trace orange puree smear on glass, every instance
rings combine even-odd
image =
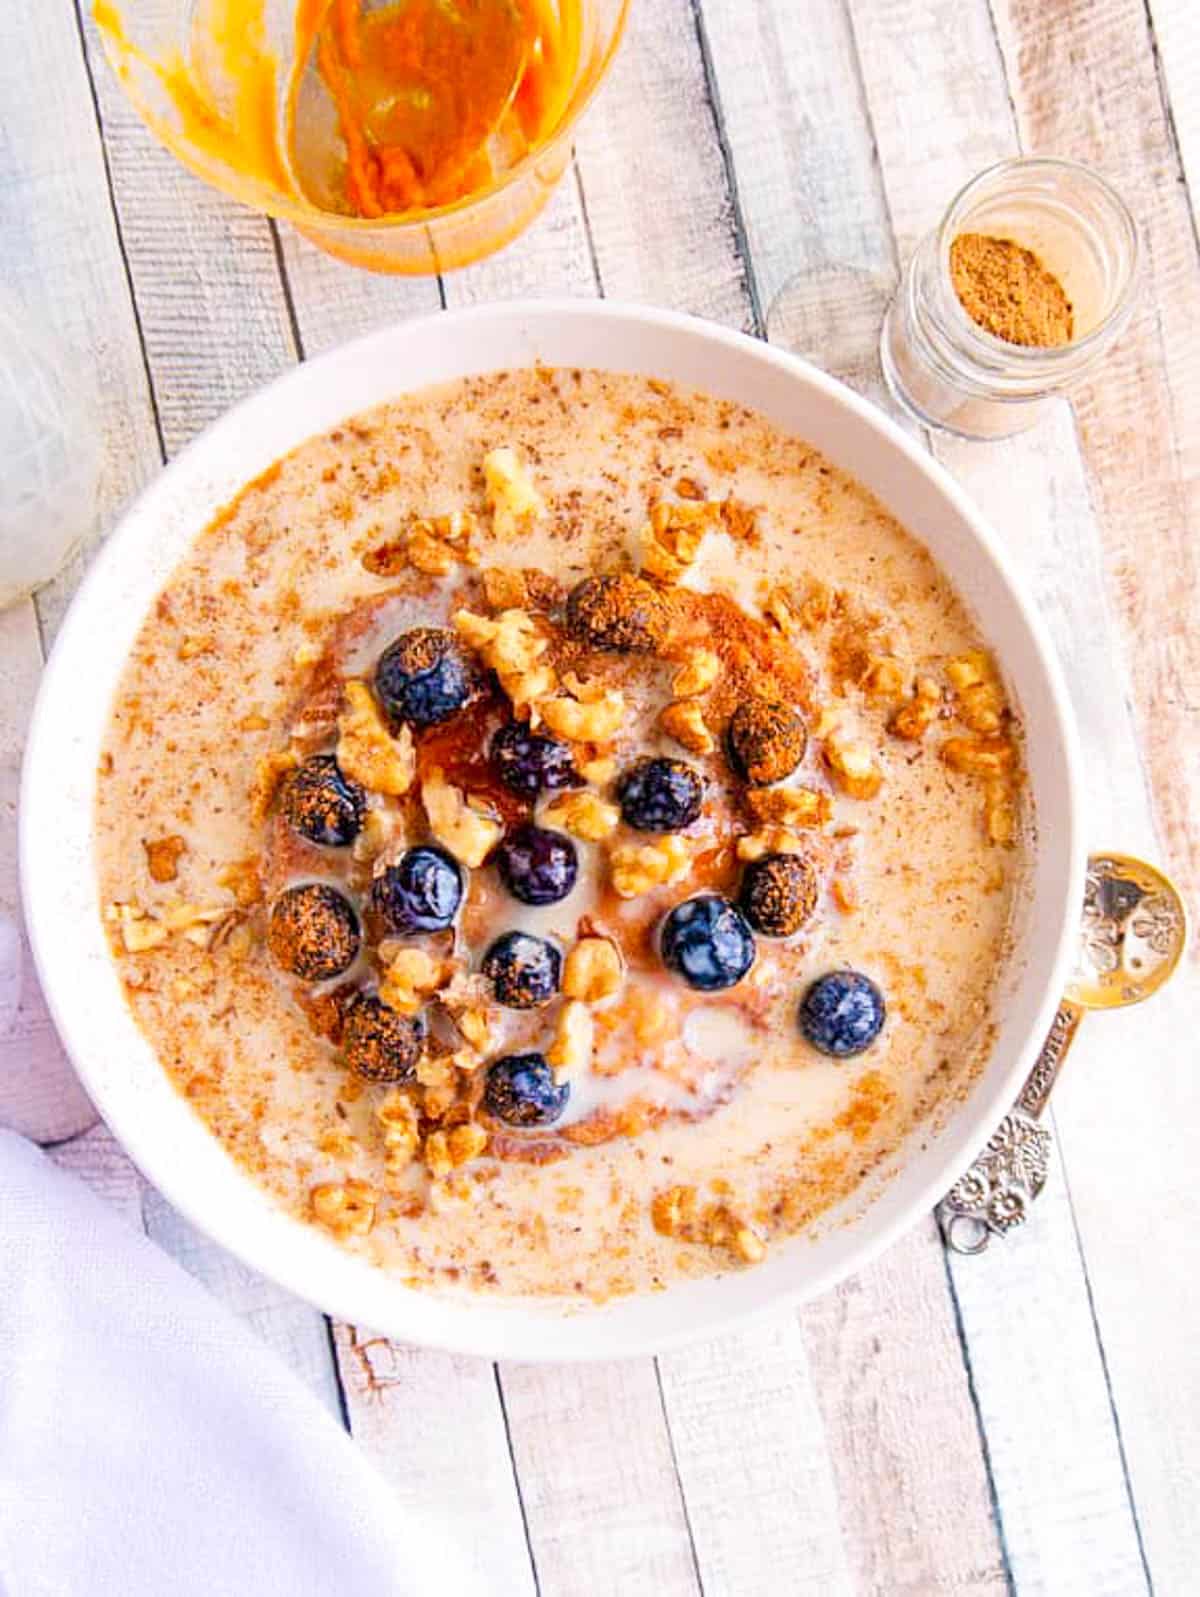
[[[360,0],[332,0],[317,41],[317,65],[334,102],[346,148],[345,195],[351,209],[367,218],[439,207],[480,192],[551,133],[568,101],[578,50],[578,0],[556,9],[546,0],[406,0],[365,11]]]
[[[280,141],[280,84],[287,84],[289,107],[295,115],[299,79],[314,63],[332,102],[345,150],[334,207],[366,218],[426,212],[483,192],[552,134],[568,106],[580,54],[582,0],[400,0],[374,7],[365,0],[295,0],[293,60],[280,62],[267,35],[266,0],[199,0],[192,14],[190,49],[151,59],[129,40],[117,0],[93,0],[94,19],[125,61],[136,61],[152,73],[201,169],[205,157],[231,168],[257,188],[296,193]]]

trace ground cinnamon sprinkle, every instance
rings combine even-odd
[[[1049,348],[1069,343],[1074,331],[1073,308],[1059,280],[1044,265],[1035,253],[1008,239],[976,233],[959,234],[951,243],[950,262],[953,286],[966,311],[977,324],[1003,341],[1022,346]]]

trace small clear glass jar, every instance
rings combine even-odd
[[[883,324],[879,357],[892,396],[920,422],[977,440],[1008,436],[1032,426],[1048,398],[1061,394],[1095,366],[1126,327],[1133,309],[1138,259],[1137,224],[1118,194],[1093,170],[1066,160],[1033,157],[1008,160],[983,171],[958,193],[936,231],[924,239],[905,268]],[[954,239],[965,232],[1009,239],[1034,252],[1061,284],[1073,308],[1074,332],[1070,342],[1051,348],[1022,346],[998,338],[977,324],[962,305],[951,281],[950,252]]]

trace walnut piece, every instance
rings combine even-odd
[[[503,824],[472,806],[460,789],[446,782],[441,771],[435,768],[421,785],[421,796],[432,834],[456,859],[469,868],[478,868],[503,836]]]
[[[377,1190],[368,1183],[355,1178],[349,1178],[343,1182],[318,1184],[311,1189],[310,1202],[314,1217],[337,1237],[343,1239],[349,1236],[367,1234],[373,1225],[378,1198]]]
[[[549,647],[549,639],[542,633],[533,617],[521,609],[504,610],[494,620],[463,609],[451,618],[455,628],[468,644],[478,650],[486,665],[494,670],[519,719],[527,712],[535,725],[538,701],[554,693],[557,688],[557,677],[552,667],[541,658]]]
[[[409,1095],[397,1089],[391,1089],[375,1108],[375,1118],[381,1128],[384,1148],[384,1166],[386,1177],[392,1183],[407,1170],[416,1154],[419,1143],[419,1119],[416,1107]]]
[[[252,858],[232,862],[219,873],[217,879],[218,883],[232,892],[239,907],[246,909],[251,908],[262,899],[263,889],[258,861]]]
[[[621,820],[618,806],[589,791],[564,792],[545,806],[539,817],[539,825],[561,829],[582,840],[599,842],[611,835]]]
[[[941,745],[940,755],[944,763],[957,772],[975,775],[999,775],[1011,769],[1015,763],[1016,751],[1012,743],[1004,737],[993,736],[970,739],[964,738],[951,738]]]
[[[702,648],[692,649],[680,664],[672,681],[672,692],[677,699],[691,698],[706,692],[716,682],[721,670],[720,658],[715,652]]]
[[[715,747],[715,741],[705,721],[699,705],[693,700],[679,700],[664,707],[658,718],[661,728],[687,750],[698,755],[710,754]]]
[[[865,742],[848,739],[834,732],[826,740],[824,750],[826,760],[840,788],[852,798],[868,800],[877,795],[883,783],[883,774],[870,747]]]
[[[611,996],[620,989],[623,979],[622,963],[616,945],[606,937],[583,937],[568,952],[563,968],[562,989],[566,997],[593,1004]]]
[[[179,858],[186,852],[186,844],[181,836],[174,835],[155,840],[142,840],[146,855],[148,872],[152,880],[160,884],[177,879]]]
[[[257,763],[248,799],[249,814],[254,825],[259,826],[264,822],[282,778],[301,763],[297,750],[290,748],[271,752],[261,757]]]
[[[426,1167],[435,1179],[443,1177],[479,1156],[487,1146],[488,1134],[482,1127],[469,1123],[446,1130],[435,1130],[426,1138],[423,1151]]]
[[[708,531],[720,525],[721,515],[719,504],[691,501],[681,504],[659,503],[652,507],[648,521],[640,532],[642,574],[668,584],[678,582],[698,556],[702,542]]]
[[[501,540],[507,540],[527,530],[545,512],[545,502],[535,487],[527,469],[513,448],[506,445],[488,452],[482,460],[487,500],[493,516],[493,533]]]
[[[1016,806],[1013,792],[1009,783],[1001,777],[992,777],[987,779],[984,790],[984,822],[986,834],[992,843],[1007,847],[1013,844],[1016,832]]]
[[[594,1040],[594,1020],[588,1005],[581,1000],[570,998],[560,1007],[554,1040],[544,1054],[557,1082],[571,1081],[588,1068],[592,1055]]]
[[[587,782],[600,788],[611,781],[616,772],[617,762],[613,756],[603,755],[578,765],[579,774]]]
[[[169,935],[169,928],[134,904],[118,903],[108,907],[106,918],[118,926],[121,941],[126,952],[131,953],[147,952],[165,943]]]
[[[684,878],[690,871],[692,862],[685,839],[675,834],[669,834],[654,843],[643,845],[626,845],[615,848],[610,857],[611,882],[615,892],[622,898],[633,898],[661,885],[670,885]]]
[[[888,728],[893,735],[903,740],[917,742],[922,740],[926,732],[938,717],[941,706],[941,690],[931,677],[919,676],[915,682],[911,699],[899,707],[891,719]]]
[[[344,689],[345,704],[338,721],[337,763],[344,774],[371,792],[401,797],[410,790],[416,774],[415,750],[410,729],[405,724],[396,737],[392,737],[370,690],[362,680],[347,680]]]
[[[995,668],[985,651],[977,650],[947,663],[946,674],[955,691],[958,717],[967,728],[982,735],[993,735],[1000,730],[1005,709],[1004,696],[996,676]]]
[[[861,681],[861,687],[868,698],[886,700],[899,698],[904,693],[905,671],[900,662],[892,656],[881,656],[870,659]]]
[[[799,836],[785,826],[769,823],[753,833],[743,835],[737,840],[736,851],[739,860],[750,861],[758,859],[769,853],[799,854],[805,851],[805,846]]]
[[[680,1240],[727,1248],[744,1263],[759,1263],[765,1256],[766,1244],[754,1228],[725,1205],[713,1204],[699,1212],[696,1187],[677,1185],[657,1193],[651,1203],[651,1222],[660,1234]]]
[[[396,953],[383,973],[378,994],[380,1001],[399,1014],[414,1015],[420,1010],[427,995],[438,989],[443,980],[443,961],[433,958],[425,949],[405,948]]]
[[[774,824],[789,828],[813,829],[824,825],[832,818],[833,808],[832,799],[828,793],[808,786],[749,789],[745,795],[747,805],[756,820],[765,824]]]
[[[625,720],[626,708],[623,695],[619,689],[607,689],[601,698],[585,703],[569,698],[554,698],[545,700],[540,706],[542,716],[551,731],[571,742],[605,743],[613,738]]]

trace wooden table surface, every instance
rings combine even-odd
[[[102,509],[90,546],[160,465],[237,398],[301,359],[377,323],[446,306],[523,295],[607,295],[682,308],[761,335],[776,291],[793,272],[808,274],[785,331],[793,345],[877,396],[874,331],[898,267],[968,176],[1019,149],[1074,157],[1100,166],[1136,210],[1147,245],[1138,316],[1118,351],[1074,399],[1017,441],[984,445],[933,437],[928,444],[1001,530],[1051,626],[1072,690],[1085,744],[1093,840],[1164,862],[1193,899],[1200,882],[1200,515],[1200,261],[1192,196],[1200,192],[1200,5],[1178,0],[639,0],[612,80],[580,130],[574,165],[539,224],[502,255],[437,283],[360,275],[203,187],[153,142],[117,90],[84,5],[38,0],[0,17],[0,245],[4,279],[58,330],[94,379],[107,450]],[[409,1508],[451,1505],[487,1592],[554,1597],[1013,1592],[1078,1597],[1200,1591],[1200,1186],[1195,1177],[1200,1107],[1195,965],[1149,1007],[1089,1021],[1053,1105],[1059,1158],[1026,1231],[975,1260],[945,1254],[932,1219],[835,1293],[718,1341],[651,1360],[563,1368],[484,1364],[394,1344],[324,1318],[255,1275],[194,1232],[125,1162],[71,1074],[27,965],[17,1029],[0,1044],[0,1118],[47,1145],[245,1317],[350,1428]],[[15,803],[21,744],[41,665],[84,561],[39,596],[0,615],[0,908],[16,916]]]

